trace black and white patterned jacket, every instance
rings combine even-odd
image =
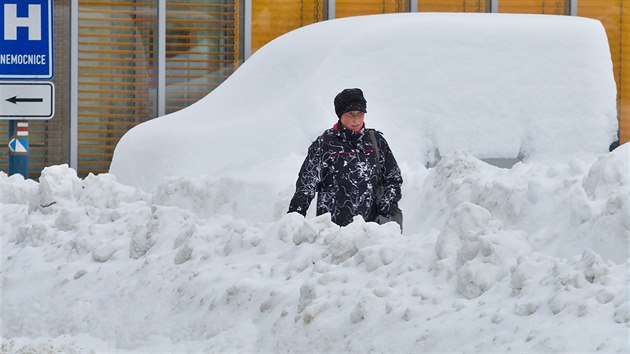
[[[379,163],[368,129],[364,129],[359,133],[355,133],[342,127],[339,122],[332,128],[327,130],[312,143],[308,150],[308,154],[299,172],[295,193],[290,203],[289,212],[297,212],[305,215],[312,199],[318,192],[317,205],[317,215],[331,213],[332,221],[342,226],[349,224],[355,215],[360,215],[367,221],[374,221],[378,215],[389,217],[400,199],[402,179],[400,170],[390,148],[382,133],[375,131],[381,157]],[[384,184],[384,193],[380,206],[376,207],[376,191],[379,183]],[[377,170],[377,165],[380,170],[380,176]]]

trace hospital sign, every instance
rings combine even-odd
[[[53,39],[52,0],[0,0],[0,51],[0,79],[50,79],[54,76],[53,67]]]

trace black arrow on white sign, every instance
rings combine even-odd
[[[16,96],[14,96],[5,100],[14,104],[25,102],[43,102],[43,98],[19,98]]]

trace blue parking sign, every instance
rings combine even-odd
[[[0,0],[0,79],[50,79],[54,76],[53,66],[53,30],[52,0]]]

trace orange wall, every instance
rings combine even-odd
[[[627,0],[578,0],[578,16],[588,17],[600,20],[605,27],[609,42],[614,71],[618,92],[618,100],[617,104],[620,127],[620,139],[621,143],[630,141],[630,72],[630,29],[630,5]],[[623,28],[626,33],[621,33]]]
[[[323,0],[252,0],[252,40],[251,47],[253,52],[272,40],[282,35],[300,27],[320,21],[326,17],[323,13]]]
[[[542,14],[563,15],[566,13],[565,0],[500,0],[498,3],[498,13],[519,13]]]
[[[389,13],[404,12],[408,12],[407,1],[403,0],[365,0],[361,1],[349,0],[337,0],[335,6],[335,17],[338,18],[353,16]]]
[[[620,60],[621,61],[620,70],[621,71],[620,80],[622,89],[620,93],[619,103],[620,119],[620,138],[621,142],[626,142],[630,141],[630,1],[624,1],[622,6],[622,25],[625,31],[622,31],[621,40],[622,44]]]
[[[486,12],[487,6],[490,0],[441,0],[417,0],[418,12]]]

